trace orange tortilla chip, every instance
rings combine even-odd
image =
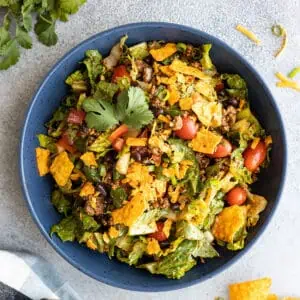
[[[151,255],[158,254],[161,250],[160,246],[157,240],[153,238],[148,238],[147,240],[148,242],[146,250],[147,254]]]
[[[136,138],[128,137],[126,140],[126,145],[131,146],[146,146],[147,142],[147,138]]]
[[[233,284],[229,286],[229,299],[232,300],[267,300],[268,298],[269,292],[272,282],[271,278],[262,278],[256,280],[239,283]]]
[[[171,69],[169,66],[160,66],[159,68],[162,73],[170,77],[175,75],[175,72],[172,70]]]
[[[247,210],[246,206],[233,205],[229,207],[224,208],[218,216],[217,216],[214,224],[212,230],[213,235],[219,240],[230,243],[234,241],[234,238],[237,232],[241,230],[246,224],[246,218]]]
[[[124,224],[124,225],[129,227],[133,225],[141,214],[144,212],[147,206],[143,196],[142,193],[137,193],[137,194],[133,196],[131,200],[128,202],[122,207],[113,211],[112,216],[113,224]]]
[[[36,147],[36,159],[38,171],[40,176],[43,176],[49,173],[49,162],[50,152],[49,150],[38,147],[37,149]]]
[[[59,186],[65,186],[71,174],[74,167],[74,165],[71,160],[70,160],[66,151],[62,152],[56,156],[50,167],[50,171],[54,178],[56,182]]]
[[[188,98],[183,98],[179,100],[179,105],[181,110],[188,110],[192,109],[192,106],[194,102],[192,98],[190,97],[186,97]]]
[[[167,43],[166,45],[160,48],[156,49],[154,49],[150,50],[150,53],[156,61],[162,61],[169,57],[178,51],[177,50],[176,44],[172,43]]]
[[[170,94],[168,100],[171,106],[172,105],[173,105],[179,101],[180,97],[180,95],[175,85],[169,85],[168,88]]]
[[[87,152],[82,155],[81,155],[80,159],[84,162],[85,165],[89,167],[92,166],[97,166],[97,164],[94,153],[92,152]]]
[[[95,193],[95,189],[92,183],[90,182],[86,182],[80,191],[80,196],[82,197],[92,195]]]

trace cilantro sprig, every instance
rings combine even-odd
[[[70,15],[78,12],[80,6],[84,4],[86,0],[10,0],[0,0],[0,9],[5,9],[5,15],[3,19],[2,26],[0,26],[0,70],[5,70],[18,62],[20,57],[20,47],[27,49],[32,49],[32,38],[30,34],[33,28],[39,41],[47,46],[52,46],[56,44],[58,40],[58,37],[55,31],[56,22],[59,20],[64,22],[68,21],[69,14]],[[33,25],[33,14],[37,14],[34,27]]]
[[[104,131],[111,128],[121,122],[133,128],[139,129],[148,124],[153,120],[153,115],[147,103],[144,91],[140,88],[136,87],[130,87],[129,89],[121,92],[118,96],[115,104],[106,100],[97,99],[90,97],[83,102],[83,109],[87,112],[86,119],[85,119],[89,128],[93,128],[100,131]]]

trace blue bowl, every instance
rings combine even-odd
[[[270,221],[278,204],[285,176],[286,162],[286,147],[285,136],[281,117],[271,94],[260,76],[246,60],[224,43],[216,38],[198,30],[180,25],[165,23],[138,23],[118,27],[98,34],[83,42],[68,53],[55,65],[46,77],[33,98],[27,113],[21,140],[20,151],[20,171],[24,195],[34,220],[45,237],[55,250],[70,263],[84,273],[104,283],[124,289],[140,291],[167,291],[187,287],[201,282],[216,275],[227,268],[247,252],[262,233]],[[260,221],[256,227],[250,230],[245,248],[239,252],[220,250],[221,257],[209,260],[204,264],[199,264],[190,271],[180,280],[172,280],[159,276],[153,276],[145,270],[137,269],[119,262],[115,259],[109,260],[107,256],[92,251],[76,243],[62,243],[56,236],[50,238],[49,233],[50,227],[59,221],[61,217],[56,211],[50,202],[50,195],[52,188],[52,182],[50,177],[39,177],[36,169],[35,154],[35,149],[38,145],[36,134],[46,132],[44,124],[49,119],[67,92],[67,87],[64,83],[65,78],[79,66],[78,62],[83,61],[85,50],[96,48],[104,55],[108,54],[113,45],[125,34],[129,35],[128,44],[134,44],[144,41],[156,40],[179,41],[195,44],[209,43],[213,44],[211,55],[214,63],[220,72],[230,72],[240,74],[248,83],[251,106],[263,126],[272,137],[274,144],[271,154],[271,165],[260,174],[260,180],[253,186],[253,191],[266,197],[269,202],[267,208],[261,215]]]

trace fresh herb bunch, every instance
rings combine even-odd
[[[33,28],[40,42],[47,46],[52,46],[56,44],[58,40],[58,37],[55,31],[56,21],[59,20],[64,22],[68,21],[69,14],[70,15],[78,12],[80,6],[84,4],[87,0],[4,0],[0,0],[0,9],[4,8],[5,12],[2,25],[0,28],[0,70],[5,70],[17,63],[20,57],[20,47],[27,49],[32,49],[32,38],[30,34]],[[37,14],[35,24],[33,27],[33,14]]]

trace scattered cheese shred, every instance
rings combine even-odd
[[[272,142],[272,138],[270,135],[265,138],[265,144],[267,148],[271,143],[272,145],[273,140]]]
[[[38,147],[37,149],[36,147],[36,158],[39,175],[42,176],[46,175],[49,171],[49,162],[50,152],[49,150]]]
[[[156,49],[154,49],[150,50],[150,53],[156,61],[162,61],[169,57],[178,51],[177,50],[176,44],[172,43],[167,43],[166,45],[160,48]]]
[[[172,222],[173,224],[172,220],[168,219],[164,222],[163,231],[164,235],[165,234],[167,238],[170,236],[171,226],[172,228]]]
[[[108,233],[110,237],[110,238],[114,239],[112,238],[117,238],[119,235],[119,230],[117,230],[113,225],[111,228],[110,226]]]
[[[285,29],[280,25],[274,25],[273,27],[272,25],[272,30],[273,34],[277,36],[277,37],[281,37],[282,35],[282,42],[280,48],[275,52],[274,56],[277,57],[283,52],[286,47],[287,43],[287,33]]]
[[[178,59],[174,59],[170,66],[171,70],[187,75],[190,75],[200,79],[210,79],[210,77],[208,76],[198,69],[199,68],[189,66],[184,62]]]
[[[219,103],[215,102],[211,102],[204,100],[202,100],[192,105],[192,109],[193,111],[197,116],[201,123],[208,127],[217,127],[221,126],[222,120],[222,105]]]
[[[282,74],[283,73],[277,72],[275,75],[280,81],[276,83],[277,88],[278,87],[289,88],[293,89],[297,91],[300,91],[300,84],[295,81],[291,80]]]
[[[289,78],[294,78],[299,72],[300,74],[300,67],[296,67],[292,69],[288,75]]]
[[[237,30],[247,37],[247,38],[251,40],[258,45],[261,43],[261,42],[255,34],[243,26],[239,24],[236,26],[236,30]]]
[[[126,145],[131,146],[146,146],[147,142],[147,138],[138,138],[128,137],[126,140]]]

